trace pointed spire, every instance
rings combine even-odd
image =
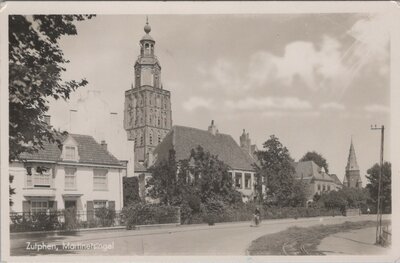
[[[359,170],[359,168],[357,162],[355,151],[352,138],[351,136],[351,143],[349,151],[348,161],[347,163],[346,170]]]

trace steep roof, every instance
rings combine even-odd
[[[208,131],[195,128],[180,126],[173,126],[172,130],[168,133],[164,139],[156,148],[153,152],[157,161],[163,160],[168,158],[169,151],[173,149],[175,150],[176,160],[181,160],[189,158],[191,150],[198,147],[200,145],[204,150],[209,152],[213,155],[217,155],[219,159],[229,166],[233,169],[252,171],[254,170],[252,165],[255,161],[251,156],[243,151],[230,135],[219,133],[214,135]]]
[[[293,165],[295,169],[295,176],[300,179],[301,178],[305,179],[310,178],[317,180],[333,181],[334,179],[328,174],[321,172],[321,168],[316,164],[312,161],[303,161],[301,162],[294,162]]]
[[[351,142],[349,152],[348,161],[346,166],[346,170],[359,170],[359,165],[358,167],[355,151],[353,144],[353,142],[351,139]]]
[[[341,181],[339,179],[336,174],[330,174],[330,176],[334,181],[336,184],[341,185],[342,185]]]
[[[70,136],[76,141],[78,147],[79,163],[86,164],[95,164],[112,165],[121,166],[119,160],[106,150],[98,143],[95,140],[92,136],[87,135],[73,134],[69,134],[69,135],[58,138],[63,142]],[[50,161],[57,162],[62,161],[61,155],[62,153],[61,149],[58,147],[57,143],[50,143],[46,141],[43,146],[45,146],[37,152],[31,153],[22,153],[20,156],[21,159],[29,160],[33,160]]]

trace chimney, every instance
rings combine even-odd
[[[218,129],[217,128],[214,124],[214,119],[213,121],[212,119],[211,124],[208,128],[208,131],[214,135],[216,135],[218,133]]]
[[[101,143],[101,147],[105,150],[107,151],[107,144],[105,140],[102,140]]]
[[[50,115],[44,115],[44,119],[45,123],[49,126],[51,126],[51,119]]]

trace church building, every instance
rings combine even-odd
[[[128,140],[134,141],[134,148],[135,170],[143,170],[143,166],[146,167],[146,163],[156,146],[161,142],[172,127],[172,119],[170,95],[170,91],[164,89],[161,80],[161,66],[155,54],[155,40],[149,35],[151,28],[147,20],[144,28],[145,34],[140,41],[140,53],[134,66],[134,77],[135,83],[125,94],[124,128],[127,132]]]
[[[351,139],[351,142],[348,159],[345,171],[345,176],[343,181],[343,185],[347,187],[354,188],[360,188],[362,187],[362,183],[360,175],[360,170],[358,165],[357,162],[355,150],[353,145],[353,141]]]

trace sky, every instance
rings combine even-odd
[[[253,144],[262,150],[262,144],[272,135],[276,135],[295,160],[299,160],[307,151],[317,151],[327,159],[330,173],[335,173],[342,181],[352,137],[364,187],[367,182],[365,176],[366,170],[379,160],[380,132],[370,130],[371,124],[385,125],[385,159],[390,161],[390,57],[389,34],[386,29],[387,17],[376,14],[264,14],[260,15],[149,15],[150,34],[156,41],[155,52],[162,66],[161,80],[165,89],[171,91],[172,113],[173,124],[206,129],[213,119],[220,132],[229,134],[238,142],[243,129],[249,132]],[[65,80],[86,78],[89,84],[73,93],[69,101],[50,101],[50,113],[54,127],[76,133],[93,135],[97,141],[106,140],[110,151],[119,159],[128,159],[132,151],[132,143],[128,141],[123,126],[124,92],[129,89],[134,80],[133,67],[139,52],[139,41],[144,34],[146,15],[100,15],[92,19],[76,23],[78,35],[60,38],[60,45],[70,63],[66,65],[67,70],[63,76]]]

